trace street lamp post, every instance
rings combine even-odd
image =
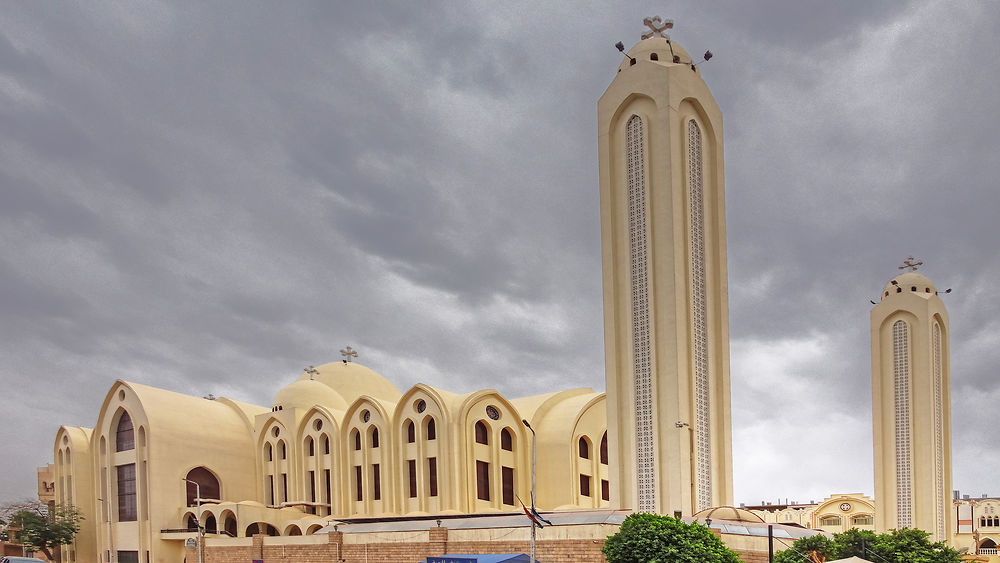
[[[111,505],[105,500],[101,498],[96,499],[101,501],[101,507],[104,508],[104,513],[107,514],[108,522],[108,563],[112,563],[115,559],[115,546],[111,538]]]
[[[199,563],[204,563],[203,552],[203,543],[204,537],[203,532],[203,528],[200,522],[200,503],[201,499],[200,490],[200,484],[197,482],[186,478],[182,478],[182,481],[195,485],[196,489],[196,513],[195,518],[198,529],[198,543],[197,547]]]
[[[111,508],[109,502],[102,498],[97,499],[102,502],[102,506],[105,511],[108,524],[108,545],[109,563],[113,563],[115,560],[115,554],[112,536],[112,517]]]
[[[531,452],[532,456],[531,485],[531,512],[535,515],[536,487],[536,436],[534,430],[526,419],[522,419],[522,423],[532,432],[532,448]],[[530,563],[537,563],[535,558],[536,548],[536,523],[532,517],[531,522],[530,557]]]

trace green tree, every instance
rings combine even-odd
[[[832,541],[821,534],[796,541],[791,548],[775,555],[775,563],[804,563],[809,561],[808,556],[815,550],[821,561],[848,558],[854,556],[880,563],[961,563],[961,557],[957,551],[947,546],[942,542],[930,542],[928,533],[917,529],[893,530],[887,533],[879,534],[869,531],[853,529],[843,533],[835,534]]]
[[[71,505],[56,505],[54,509],[50,511],[44,504],[38,503],[21,508],[10,516],[11,529],[16,530],[16,540],[20,543],[35,551],[40,551],[50,560],[54,560],[53,549],[63,545],[72,543],[79,528],[82,517],[79,510]]]
[[[822,534],[816,534],[816,535],[799,539],[793,544],[791,548],[779,552],[774,555],[774,563],[802,563],[806,562],[813,563],[811,557],[814,552],[820,561],[832,559],[836,559],[837,547],[833,540]]]
[[[957,551],[948,547],[942,542],[931,542],[929,538],[930,534],[918,529],[905,529],[899,530],[893,530],[887,533],[878,535],[875,546],[872,550],[887,563],[958,563],[962,561],[961,557]]]
[[[878,540],[878,536],[873,531],[854,528],[843,533],[835,535],[835,543],[837,547],[837,552],[836,557],[841,559],[856,556],[865,559],[866,552],[871,552]]]
[[[628,516],[624,521],[619,531],[607,539],[602,551],[608,563],[740,563],[738,555],[728,547],[705,526],[697,523],[689,524],[668,516],[641,513]]]

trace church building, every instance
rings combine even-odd
[[[121,380],[112,383],[92,428],[61,426],[55,437],[50,482],[54,483],[53,502],[77,505],[85,518],[75,543],[63,549],[62,562],[171,563],[190,556],[196,530],[205,530],[197,549],[233,549],[242,559],[262,559],[271,537],[301,548],[310,536],[337,538],[337,559],[351,542],[338,527],[360,521],[379,532],[378,522],[420,522],[430,551],[444,548],[442,518],[474,518],[517,535],[529,526],[520,503],[531,504],[532,446],[537,446],[537,506],[557,520],[591,527],[577,539],[594,551],[626,512],[653,512],[692,519],[709,514],[750,514],[748,510],[712,510],[734,504],[729,362],[729,329],[722,115],[692,56],[666,34],[673,22],[646,18],[647,33],[624,56],[598,106],[600,217],[607,392],[580,387],[516,399],[488,389],[462,394],[406,380],[406,374],[393,374],[391,380],[354,361],[358,353],[347,346],[341,357],[292,377],[266,407],[223,398],[192,396]],[[952,538],[948,316],[935,287],[925,276],[909,271],[891,280],[871,314],[876,497],[835,496],[803,513],[757,507],[752,519],[837,531],[851,523],[879,531],[899,527],[921,527],[943,541]]]

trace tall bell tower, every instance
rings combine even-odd
[[[911,256],[900,268],[911,270],[895,277],[884,287],[880,301],[871,311],[872,371],[876,531],[883,532],[891,529],[918,528],[929,532],[934,541],[950,541],[953,533],[950,393],[949,322],[944,304],[931,280],[915,271],[921,262],[914,263]]]
[[[643,21],[650,30],[627,53],[614,78],[598,103],[600,187],[606,371],[612,505],[646,512],[691,514],[707,507],[732,504],[732,473],[726,239],[721,112],[688,53],[664,33],[673,24],[656,17]]]

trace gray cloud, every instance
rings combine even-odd
[[[0,292],[1,377],[20,431],[4,434],[0,447],[22,452],[0,479],[0,499],[29,496],[58,424],[92,425],[103,394],[117,377],[200,395],[211,392],[264,405],[306,365],[335,360],[346,343],[361,349],[362,361],[405,388],[419,381],[459,391],[493,387],[513,396],[575,386],[604,387],[595,105],[621,60],[612,43],[638,40],[639,22],[656,7],[476,5],[393,3],[372,7],[329,5],[28,4],[8,5],[0,17]],[[997,444],[978,404],[1000,392],[993,370],[998,311],[991,292],[996,273],[997,148],[994,94],[1000,87],[1000,63],[989,57],[1000,9],[992,4],[928,2],[762,3],[677,8],[674,38],[693,54],[711,48],[717,57],[700,68],[725,114],[737,502],[871,490],[869,304],[904,256],[916,253],[939,286],[956,288],[948,298],[952,334],[954,459],[993,458]],[[955,487],[996,493],[985,464],[955,464]],[[799,442],[815,444],[815,457],[803,463]]]

